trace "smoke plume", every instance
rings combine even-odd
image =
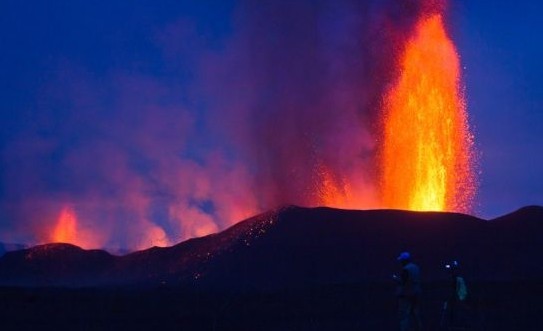
[[[158,69],[153,71],[137,62],[95,70],[91,65],[67,58],[58,59],[56,68],[40,85],[34,105],[23,111],[25,120],[1,147],[2,170],[1,241],[50,242],[65,207],[72,211],[77,221],[73,242],[87,248],[131,249],[173,244],[187,238],[209,234],[259,212],[287,204],[357,208],[379,207],[375,161],[379,112],[383,95],[395,76],[393,61],[418,16],[443,2],[406,0],[372,1],[241,1],[225,14],[227,31],[184,17],[164,25],[156,25],[149,34]]]

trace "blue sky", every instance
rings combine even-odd
[[[543,147],[543,83],[541,79],[543,72],[543,45],[542,40],[543,23],[540,18],[542,3],[535,1],[493,1],[491,5],[484,2],[463,1],[453,7],[452,20],[454,37],[465,68],[464,72],[469,113],[474,131],[478,149],[481,154],[480,166],[482,173],[480,177],[479,205],[478,210],[483,216],[494,216],[508,212],[524,205],[534,204],[543,205],[543,158],[541,151]]]

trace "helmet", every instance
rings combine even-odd
[[[407,251],[400,253],[400,254],[397,258],[398,261],[407,261],[411,259],[411,254],[408,252]]]

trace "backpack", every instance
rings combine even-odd
[[[456,276],[456,293],[457,297],[460,301],[464,301],[466,299],[468,292],[466,284],[463,278],[458,276],[457,278]]]

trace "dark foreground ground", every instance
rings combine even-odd
[[[355,284],[262,293],[204,293],[196,289],[187,289],[162,287],[151,289],[111,289],[0,288],[0,330],[259,330],[397,330],[394,290],[391,284]],[[470,284],[471,301],[463,310],[466,330],[543,330],[543,282],[533,283],[505,283],[492,283]],[[426,284],[423,305],[424,330],[440,330],[441,309],[447,290],[446,284]]]

